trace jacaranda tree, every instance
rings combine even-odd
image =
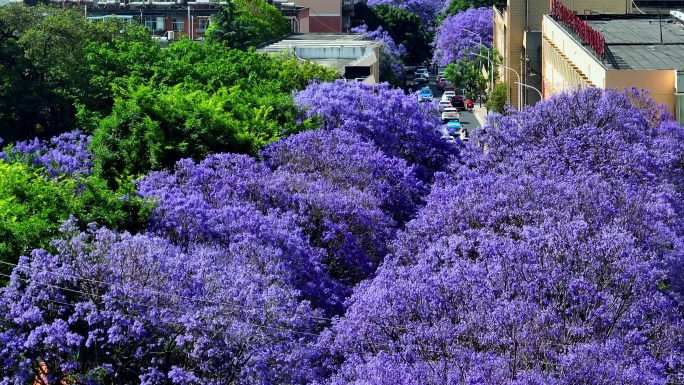
[[[481,44],[491,49],[493,38],[493,19],[492,8],[483,8],[471,9],[447,16],[437,29],[436,32],[434,56],[433,61],[439,63],[442,67],[458,61],[461,57],[469,52],[480,52]]]
[[[370,86],[358,83],[352,84],[339,80],[333,83],[314,83],[295,95],[295,102],[305,110],[307,118],[317,116],[322,120],[322,129],[327,130],[339,129],[357,133],[365,140],[374,144],[388,156],[402,158],[412,165],[417,166],[417,175],[424,181],[430,181],[434,172],[444,170],[451,158],[457,154],[456,147],[443,141],[437,130],[440,124],[439,117],[436,110],[429,105],[418,103],[414,95],[406,95],[401,89],[391,89],[386,83]]]
[[[490,120],[474,141],[487,151],[470,144],[451,174],[439,174],[425,207],[392,246],[392,252],[374,279],[364,282],[355,293],[345,317],[328,332],[320,345],[331,347],[333,366],[333,384],[433,384],[458,383],[539,384],[662,384],[684,369],[684,335],[682,306],[683,242],[681,163],[683,128],[662,115],[657,125],[641,110],[633,105],[625,94],[593,88],[557,96],[524,112]]]
[[[370,7],[373,7],[381,5],[387,5],[406,10],[419,16],[423,21],[424,25],[427,25],[435,20],[435,18],[444,7],[445,9],[445,0],[357,0],[357,2],[365,1]]]

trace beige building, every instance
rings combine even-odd
[[[542,39],[541,34],[543,16],[551,13],[552,2],[558,1],[573,11],[578,14],[626,14],[631,12],[632,0],[506,0],[506,5],[494,5],[494,35],[493,44],[503,58],[504,67],[498,68],[502,78],[509,86],[509,102],[516,108],[535,103],[540,99],[539,92],[542,87],[541,73],[542,69]],[[529,87],[515,85],[518,79],[520,75],[520,82]]]
[[[303,34],[289,36],[285,39],[258,49],[257,52],[265,53],[270,52],[274,53],[287,52],[303,60],[309,60],[318,64],[335,69],[341,77],[351,81],[361,81],[368,84],[374,84],[378,82],[379,78],[380,49],[383,43],[364,39],[366,34]]]
[[[665,15],[661,18],[656,15],[622,15],[618,17],[607,15],[596,15],[586,18],[586,23],[601,36],[602,45],[590,44],[581,38],[556,15],[547,15],[543,17],[542,30],[543,38],[542,55],[544,59],[542,69],[544,97],[572,88],[595,87],[609,88],[616,87],[619,91],[626,87],[633,87],[649,90],[655,101],[667,105],[680,123],[684,123],[684,12],[672,11],[670,15]]]

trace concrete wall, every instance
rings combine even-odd
[[[342,0],[296,0],[292,1],[299,6],[309,7],[311,13],[310,16],[328,16],[341,15],[342,5]]]
[[[310,33],[310,20],[307,11],[307,15],[305,17],[301,17],[299,20],[299,29],[300,33]]]
[[[309,8],[309,29],[311,33],[335,33],[342,32],[342,4],[343,0],[296,0],[295,3],[300,6],[304,6]]]
[[[338,33],[342,32],[342,23],[341,16],[317,16],[310,12],[309,21],[309,28],[311,33]]]
[[[608,70],[606,76],[606,88],[615,87],[621,92],[625,87],[635,87],[642,89],[650,90],[650,96],[658,103],[666,104],[672,113],[675,111],[675,86],[676,70]]]
[[[665,104],[671,112],[675,112],[675,90],[676,70],[618,70],[606,69],[595,55],[588,51],[571,37],[549,16],[545,16],[542,33],[543,37],[542,48],[543,63],[542,72],[545,98],[553,94],[578,87],[594,86],[604,88],[610,88],[614,87],[621,92],[625,87],[632,88],[645,89],[650,91],[650,96],[658,103]]]
[[[353,46],[349,47],[331,46],[305,46],[303,45],[294,47],[297,56],[303,59],[355,59],[364,57],[370,53],[370,48],[366,46]]]
[[[627,14],[631,13],[631,0],[562,0],[564,5],[565,5],[577,14],[589,14],[592,10],[594,13],[607,14]]]
[[[542,35],[565,59],[572,66],[576,67],[576,72],[581,76],[585,76],[589,84],[598,87],[605,87],[606,70],[596,54],[589,51],[566,32],[566,30],[557,23],[549,16],[545,16],[543,22]]]

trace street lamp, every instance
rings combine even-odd
[[[487,53],[487,57],[486,58],[490,63],[490,68],[489,73],[490,71],[491,84],[491,88],[490,93],[494,86],[493,81],[494,83],[493,74],[493,69],[492,62],[489,57],[489,49],[484,44],[476,42],[472,40],[468,40],[468,41],[473,43],[478,44],[486,49]],[[478,56],[484,57],[485,56],[475,54]]]
[[[541,92],[536,88],[532,86],[520,83],[516,83],[519,84],[521,86],[528,88],[533,89],[538,92],[538,93],[540,96],[540,100],[543,100],[543,96]]]
[[[493,68],[491,60],[489,59],[490,51],[488,47],[482,43],[482,35],[475,32],[465,28],[463,28],[463,30],[479,38],[479,43],[472,40],[468,40],[473,43],[478,44],[486,49],[487,53],[487,59],[490,63],[490,68],[491,80],[490,93],[494,86],[493,81],[494,83],[493,76]]]
[[[521,98],[520,96],[522,88],[520,86],[522,85],[520,76],[517,71],[516,71],[512,68],[502,64],[499,64],[500,66],[505,68],[506,69],[513,71],[516,75],[518,79],[518,82],[515,83],[518,84],[518,111],[522,110],[521,109],[520,107],[521,105]]]
[[[520,97],[520,93],[521,89],[520,85],[522,85],[520,76],[517,71],[516,71],[512,68],[502,64],[498,64],[498,65],[514,72],[518,78],[518,82],[515,83],[518,84],[518,107],[520,107],[521,98]],[[477,54],[474,54],[474,55],[485,58],[485,56]],[[493,68],[493,64],[490,59],[490,63]],[[520,110],[520,108],[517,109]]]

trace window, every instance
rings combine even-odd
[[[184,19],[173,19],[172,26],[173,31],[179,32],[183,32],[184,30]]]
[[[159,31],[163,31],[164,29],[164,17],[152,16],[145,16],[145,26],[153,32]]]
[[[199,33],[205,33],[210,23],[210,19],[208,18],[202,18],[198,19],[198,21],[199,23],[197,31]]]

